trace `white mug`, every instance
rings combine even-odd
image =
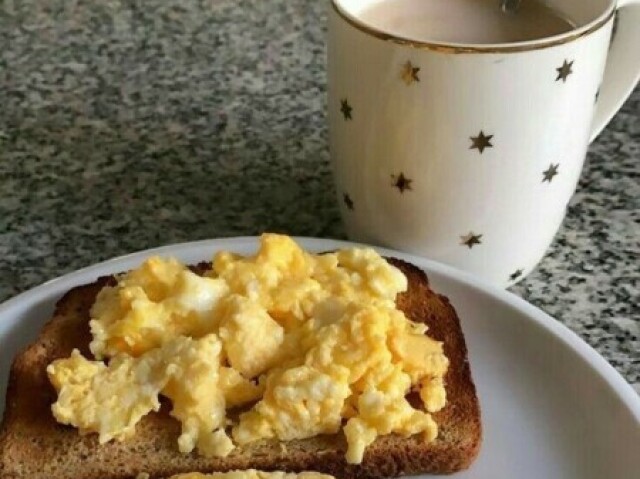
[[[631,92],[640,74],[640,0],[624,0],[616,7],[614,0],[547,0],[546,4],[577,22],[577,27],[565,34],[533,41],[492,45],[427,43],[391,35],[363,22],[359,15],[378,0],[332,0],[329,16],[328,71],[328,111],[331,154],[342,215],[348,235],[354,240],[387,246],[428,257],[469,271],[504,287],[527,275],[544,255],[560,225],[579,178],[589,142],[600,132]],[[620,19],[610,46],[616,11]]]

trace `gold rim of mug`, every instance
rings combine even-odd
[[[448,53],[508,53],[529,51],[543,49],[571,42],[595,32],[607,23],[614,15],[616,11],[615,4],[611,7],[610,11],[585,30],[579,30],[572,35],[567,34],[555,40],[549,41],[543,39],[536,43],[516,44],[507,44],[501,46],[448,45],[444,43],[438,43],[413,40],[390,34],[369,26],[350,16],[337,5],[337,0],[331,0],[333,10],[344,20],[352,26],[366,34],[383,40],[410,47]]]

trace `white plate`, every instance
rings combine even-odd
[[[403,258],[425,269],[434,288],[450,298],[461,319],[469,349],[473,376],[479,393],[484,427],[484,441],[480,456],[471,469],[455,476],[460,478],[491,479],[511,478],[526,479],[576,478],[611,479],[640,477],[640,397],[608,363],[572,332],[549,316],[510,293],[487,286],[470,276],[434,262],[380,248],[381,253]],[[152,254],[171,255],[190,263],[210,259],[216,250],[225,249],[247,254],[255,250],[257,238],[231,238],[175,245],[137,253],[95,265],[44,284],[0,305],[0,413],[4,407],[6,383],[11,359],[18,350],[36,337],[41,326],[51,315],[55,301],[71,287],[93,281],[99,276],[130,269]],[[321,251],[354,245],[346,242],[315,239],[299,239],[310,250]]]

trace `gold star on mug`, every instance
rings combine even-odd
[[[512,281],[514,281],[521,277],[523,273],[523,269],[518,269],[508,277]]]
[[[420,69],[419,67],[415,67],[409,60],[403,67],[401,77],[404,82],[408,85],[410,85],[415,82],[419,82],[420,80],[418,76]]]
[[[481,155],[486,148],[493,148],[491,141],[494,135],[485,135],[482,130],[481,130],[478,136],[474,137],[470,137],[472,144],[469,149],[478,149]]]
[[[559,164],[550,164],[548,169],[543,172],[543,179],[542,181],[543,183],[547,181],[550,183],[553,179],[558,173]]]
[[[408,178],[401,172],[399,175],[390,175],[393,181],[392,186],[396,187],[400,191],[401,195],[406,190],[412,190],[411,185],[413,180]]]
[[[556,79],[556,81],[562,80],[565,84],[567,77],[573,73],[572,68],[574,61],[568,62],[565,59],[561,67],[556,68],[558,75]]]
[[[483,235],[481,234],[474,234],[473,232],[469,232],[469,234],[462,236],[460,236],[461,241],[460,245],[467,246],[470,250],[474,245],[478,245],[481,244],[481,239]]]
[[[345,120],[351,120],[352,118],[352,108],[349,104],[347,99],[346,98],[341,100],[341,106],[340,111],[341,111],[343,115]]]
[[[344,194],[343,195],[343,200],[346,206],[349,210],[353,210],[354,209],[354,205],[353,201],[350,196],[346,193]]]

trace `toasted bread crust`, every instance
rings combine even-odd
[[[178,452],[176,442],[180,427],[178,422],[169,416],[166,403],[158,413],[151,413],[138,424],[135,436],[125,441],[98,445],[96,435],[80,435],[76,429],[58,424],[49,409],[57,397],[46,375],[46,366],[55,359],[68,356],[74,347],[87,356],[90,337],[88,323],[90,307],[101,288],[114,281],[113,277],[101,278],[94,283],[72,289],[59,300],[53,317],[44,327],[38,339],[15,358],[11,368],[5,411],[0,433],[0,479],[34,478],[61,479],[130,479],[145,471],[153,478],[164,478],[177,473],[197,471],[206,472],[239,469],[281,470],[295,472],[314,470],[345,479],[371,479],[421,473],[452,473],[468,467],[478,454],[482,435],[479,405],[469,366],[465,342],[457,315],[447,298],[433,292],[423,271],[408,263],[395,259],[388,260],[401,269],[409,280],[409,290],[398,297],[397,305],[413,321],[427,323],[431,337],[444,342],[445,353],[451,362],[446,378],[447,406],[433,416],[439,426],[439,437],[428,445],[417,437],[406,438],[394,435],[379,437],[367,450],[362,464],[350,465],[345,462],[346,441],[341,434],[288,442],[267,441],[238,448],[227,458],[206,458],[194,453],[184,455]],[[192,268],[200,273],[208,266],[203,263]]]

